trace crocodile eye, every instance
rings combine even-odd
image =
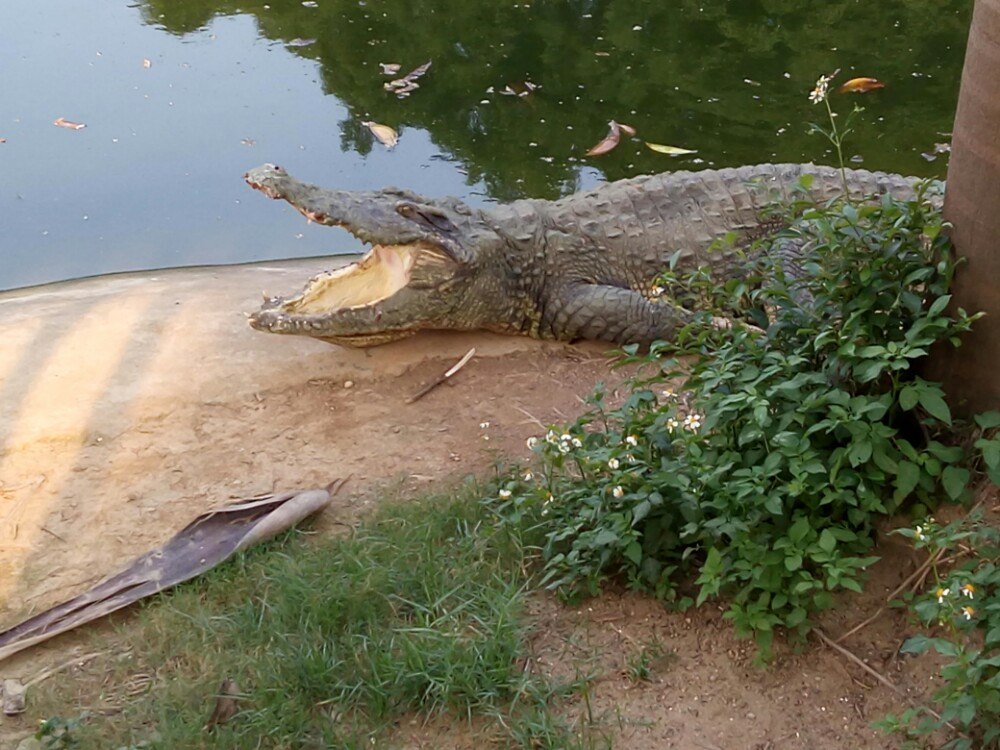
[[[413,206],[409,204],[402,204],[397,207],[397,212],[402,216],[407,218],[411,218],[416,214],[415,210]]]

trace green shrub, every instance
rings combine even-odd
[[[747,252],[752,281],[714,282],[704,269],[683,279],[671,273],[662,280],[676,296],[694,295],[717,311],[737,309],[767,333],[745,325],[721,331],[706,312],[681,332],[675,344],[656,343],[647,356],[628,348],[625,362],[647,366],[622,404],[614,407],[600,388],[592,396],[589,410],[574,423],[533,442],[541,464],[530,480],[512,474],[491,504],[505,523],[531,526],[539,534],[547,584],[567,597],[594,593],[611,576],[683,605],[724,594],[730,618],[740,633],[754,635],[766,655],[777,626],[804,636],[814,613],[831,605],[835,591],[858,590],[870,557],[876,521],[906,502],[932,506],[941,498],[963,499],[969,478],[962,451],[943,442],[952,418],[940,387],[915,375],[914,366],[939,341],[953,344],[974,318],[946,311],[954,266],[939,214],[929,200],[942,186],[928,183],[913,202],[885,198],[859,205],[843,202],[797,209],[775,244],[793,242],[802,247],[804,278],[791,279],[763,246]],[[694,588],[684,597],[677,583],[694,577]]]
[[[910,528],[900,529],[898,533],[911,539],[916,550],[925,550],[931,563],[931,589],[910,602],[911,609],[930,632],[910,638],[901,649],[904,653],[919,654],[934,650],[946,660],[940,671],[943,684],[934,694],[937,713],[925,707],[910,708],[899,715],[890,715],[878,723],[882,728],[902,733],[912,739],[920,739],[944,729],[955,729],[955,735],[941,747],[951,750],[1000,747],[1000,531],[984,522],[982,510],[977,507],[967,517],[942,526],[930,517]],[[984,469],[995,484],[1000,485],[1000,414],[991,412],[975,418],[982,432],[975,442]],[[957,557],[960,564],[948,569],[944,562]]]

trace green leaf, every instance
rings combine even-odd
[[[901,391],[899,397],[899,404],[904,411],[912,410],[918,403],[919,399],[919,390],[915,387],[911,385],[907,385]]]
[[[909,495],[916,487],[920,478],[920,468],[916,464],[902,459],[898,464],[898,471],[896,481],[896,496],[901,499]]]
[[[967,469],[951,466],[947,466],[942,473],[942,484],[949,497],[953,500],[958,500],[961,496],[965,489],[970,477],[970,473]]]
[[[785,558],[784,563],[786,569],[791,572],[798,570],[802,567],[803,560],[802,556],[798,554],[794,554]]]
[[[949,303],[952,297],[951,295],[943,295],[934,301],[928,311],[928,316],[936,316],[943,312]]]
[[[984,430],[994,428],[1000,426],[1000,411],[988,411],[974,417],[975,422]]]
[[[819,542],[819,547],[828,553],[832,552],[835,549],[837,542],[836,538],[830,529],[824,529],[820,535]]]
[[[952,424],[950,410],[943,398],[939,388],[926,388],[922,390],[919,396],[919,404],[932,416],[948,425]]]
[[[639,522],[647,516],[650,511],[652,506],[650,501],[648,499],[642,501],[636,505],[633,510],[632,527],[636,526]]]
[[[633,541],[628,545],[624,551],[624,556],[634,564],[638,566],[641,562],[642,558],[642,547],[639,541]]]
[[[810,530],[810,524],[808,518],[801,516],[791,526],[788,531],[789,538],[796,544],[800,542],[806,537]]]

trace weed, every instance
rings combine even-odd
[[[346,540],[304,540],[292,535],[266,553],[253,551],[146,607],[128,644],[144,663],[129,665],[129,670],[155,674],[155,685],[141,701],[127,702],[112,723],[93,717],[76,730],[88,747],[114,747],[143,740],[162,748],[359,747],[390,743],[399,717],[415,715],[466,721],[485,717],[514,746],[574,746],[550,706],[575,685],[558,686],[518,669],[525,627],[522,614],[526,591],[519,538],[513,534],[490,534],[482,525],[483,509],[463,496],[451,501],[430,500],[386,508]],[[231,676],[243,691],[237,715],[209,732],[203,729],[220,680]],[[522,744],[521,737],[547,738],[540,744]]]

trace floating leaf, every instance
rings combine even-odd
[[[878,89],[884,88],[885,84],[877,79],[869,77],[860,77],[849,80],[836,89],[838,93],[863,93]]]
[[[402,66],[398,63],[379,63],[379,66],[383,75],[394,75],[398,73]]]
[[[411,91],[420,87],[416,80],[425,74],[433,62],[429,61],[424,64],[414,69],[401,78],[395,79],[384,84],[385,89],[394,93],[401,98],[408,96]]]
[[[150,59],[146,58],[144,58],[142,64],[144,69],[150,69],[152,65],[152,63]]]
[[[635,136],[637,131],[634,127],[625,124],[619,123],[613,123],[618,126],[621,131],[622,132],[630,136]]]
[[[609,130],[607,136],[586,152],[586,156],[597,156],[605,154],[611,151],[619,144],[621,133],[621,126],[613,120],[609,122]]]
[[[697,151],[678,147],[654,143],[646,142],[645,145],[650,149],[656,152],[674,156],[685,155],[697,153]]]
[[[368,128],[375,137],[378,140],[390,150],[398,143],[398,134],[394,129],[386,125],[370,121],[363,121],[362,124]]]
[[[78,130],[82,129],[87,126],[83,123],[80,123],[69,121],[61,117],[57,118],[53,124],[57,126],[69,129]]]
[[[285,43],[288,47],[304,47],[309,46],[313,44],[317,41],[315,38],[295,38]]]

